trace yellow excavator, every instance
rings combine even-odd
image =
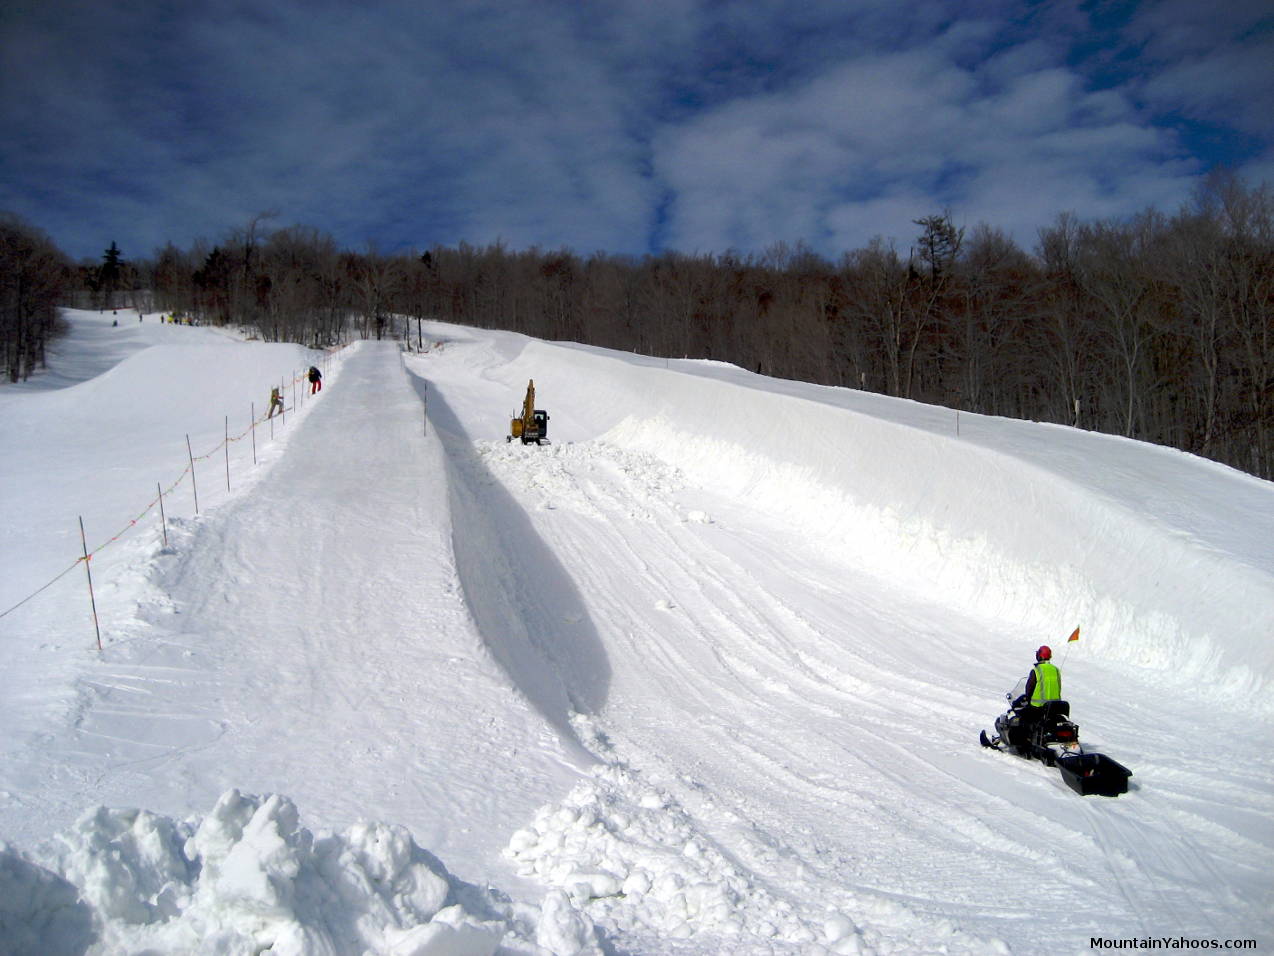
[[[534,408],[535,400],[534,380],[529,380],[521,416],[511,419],[511,434],[505,438],[507,443],[518,437],[524,445],[530,443],[543,444],[547,439],[547,424],[550,417],[546,411]]]

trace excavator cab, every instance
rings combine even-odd
[[[537,409],[533,414],[537,443],[542,443],[547,440],[547,431],[549,415],[546,411]]]

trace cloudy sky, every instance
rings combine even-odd
[[[1089,219],[1178,206],[1210,168],[1221,164],[1274,186],[1274,0],[1079,2],[888,0],[364,0],[204,0],[12,0],[0,7],[0,206],[43,228],[72,257],[97,256],[113,240],[131,257],[149,255],[166,241],[216,240],[267,210],[275,226],[302,224],[328,231],[344,247],[395,249],[462,242],[622,253],[760,251],[776,241],[802,241],[832,258],[879,235],[911,243],[916,217],[949,209],[959,224],[991,223],[1032,248],[1037,229],[1065,210]]]

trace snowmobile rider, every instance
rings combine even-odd
[[[1046,701],[1061,700],[1061,677],[1059,669],[1051,662],[1052,653],[1049,645],[1041,645],[1036,652],[1036,663],[1027,679],[1024,693],[1013,702],[1012,707],[1023,724],[1033,724],[1042,714],[1042,706]]]
[[[1052,651],[1048,645],[1043,645],[1037,649],[1035,665],[1027,679],[1024,694],[1014,703],[1015,707],[1028,703],[1032,706],[1040,706],[1046,701],[1062,699],[1060,670],[1051,662]]]

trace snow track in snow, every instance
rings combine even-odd
[[[168,818],[109,813],[80,821],[70,841],[101,861],[129,861],[150,827],[186,833],[209,806],[214,830],[250,810],[287,844],[302,877],[389,831],[345,827],[367,817],[403,825],[430,854],[410,854],[454,887],[491,937],[507,930],[517,951],[587,952],[594,920],[609,951],[635,954],[1076,951],[1092,936],[1273,937],[1267,874],[1274,866],[1274,764],[1268,751],[1269,702],[1249,696],[1272,677],[1261,638],[1270,573],[1259,554],[1270,490],[1186,457],[1068,430],[970,417],[962,444],[952,442],[939,409],[753,377],[729,367],[653,360],[435,324],[443,348],[404,359],[389,343],[360,344],[253,467],[197,517],[170,514],[170,547],[160,548],[154,528],[107,556],[102,568],[106,653],[84,652],[81,595],[21,610],[31,635],[0,634],[22,680],[2,707],[13,729],[0,761],[0,815],[6,838],[65,828],[88,805],[145,806]],[[48,434],[49,450],[15,445],[9,471],[28,506],[10,528],[41,562],[63,549],[36,547],[86,486],[77,440],[132,461],[136,408],[166,414],[162,393],[186,378],[236,393],[274,359],[299,360],[293,347],[219,345],[143,354],[83,387],[13,398],[15,435]],[[1131,792],[1115,801],[1076,797],[1053,771],[976,745],[1040,641],[1058,643],[1079,622],[1085,636],[1062,666],[1081,736],[1134,769]],[[552,417],[548,447],[502,441],[529,376]],[[169,459],[156,445],[93,504],[108,521]],[[113,927],[123,941],[191,931],[190,921]],[[65,463],[43,500],[25,469],[43,456]],[[357,936],[376,953],[398,938],[383,912]],[[1132,612],[1172,593],[1167,636]],[[34,888],[36,869],[0,850],[0,876]],[[278,912],[287,932],[327,933],[313,912]],[[286,887],[291,876],[245,846],[235,851]],[[229,901],[206,887],[177,889],[213,910]],[[227,788],[288,798],[253,798],[231,814]],[[313,841],[294,825],[297,811],[329,834]],[[381,865],[372,858],[340,873],[357,882]],[[18,581],[31,561],[5,553],[5,568]],[[220,414],[195,437],[216,444]],[[1154,509],[1138,510],[1140,487],[1151,489]],[[183,415],[209,400],[185,395]]]
[[[584,738],[607,764],[604,800],[587,787],[514,840],[512,852],[540,877],[571,892],[601,926],[620,935],[650,931],[698,936],[711,952],[737,922],[754,934],[778,899],[786,922],[774,945],[831,944],[820,928],[824,918],[848,918],[858,945],[888,949],[902,935],[922,950],[987,951],[997,938],[1047,950],[1074,944],[1078,925],[1107,936],[1144,934],[1150,926],[1190,935],[1218,935],[1215,912],[1258,911],[1250,872],[1240,896],[1224,888],[1243,866],[1242,840],[1216,848],[1217,821],[1175,814],[1170,824],[1125,807],[1090,807],[1065,787],[1056,770],[976,749],[976,729],[991,722],[1004,689],[996,681],[1025,643],[1012,622],[986,617],[863,564],[863,548],[837,546],[746,496],[720,493],[650,450],[659,444],[647,421],[640,449],[626,449],[605,427],[613,414],[573,441],[560,425],[552,446],[524,446],[494,437],[495,384],[474,389],[464,344],[453,344],[444,359],[415,365],[448,404],[448,426],[482,463],[482,482],[496,482],[522,511],[538,545],[554,557],[556,575],[575,582],[563,621],[582,613],[602,644],[611,676],[603,707],[585,707]],[[640,804],[639,786],[655,787],[689,843],[712,848],[722,886],[749,885],[756,893],[719,893],[713,906],[693,914],[676,894],[655,906],[639,889],[658,878],[632,862],[642,828],[626,833],[598,807]],[[1090,740],[1152,737],[1174,755],[1180,745],[1154,729],[1174,707],[1148,708],[1145,727],[1102,725],[1088,699],[1117,698],[1127,672],[1092,673],[1075,667],[1076,715]],[[1180,864],[1229,876],[1161,887],[1166,862],[1147,842],[1171,847]],[[1020,881],[1033,880],[1066,922],[1035,921],[1016,903]],[[1130,805],[1154,767],[1132,750],[1111,750],[1136,770]],[[1225,776],[1226,754],[1213,752],[1194,761],[1201,774]],[[1257,785],[1234,790],[1239,806],[1269,804]],[[465,399],[451,400],[450,360],[463,367]],[[705,879],[665,860],[663,873],[673,884]],[[553,413],[548,364],[535,375],[541,400]],[[492,361],[485,378],[514,378]],[[1243,721],[1220,718],[1214,725],[1229,732]],[[1264,833],[1249,848],[1268,858]],[[1188,701],[1177,708],[1198,721],[1198,709]],[[512,566],[524,560],[515,549],[503,558]],[[638,886],[618,895],[612,883]],[[587,392],[587,374],[572,387]]]

